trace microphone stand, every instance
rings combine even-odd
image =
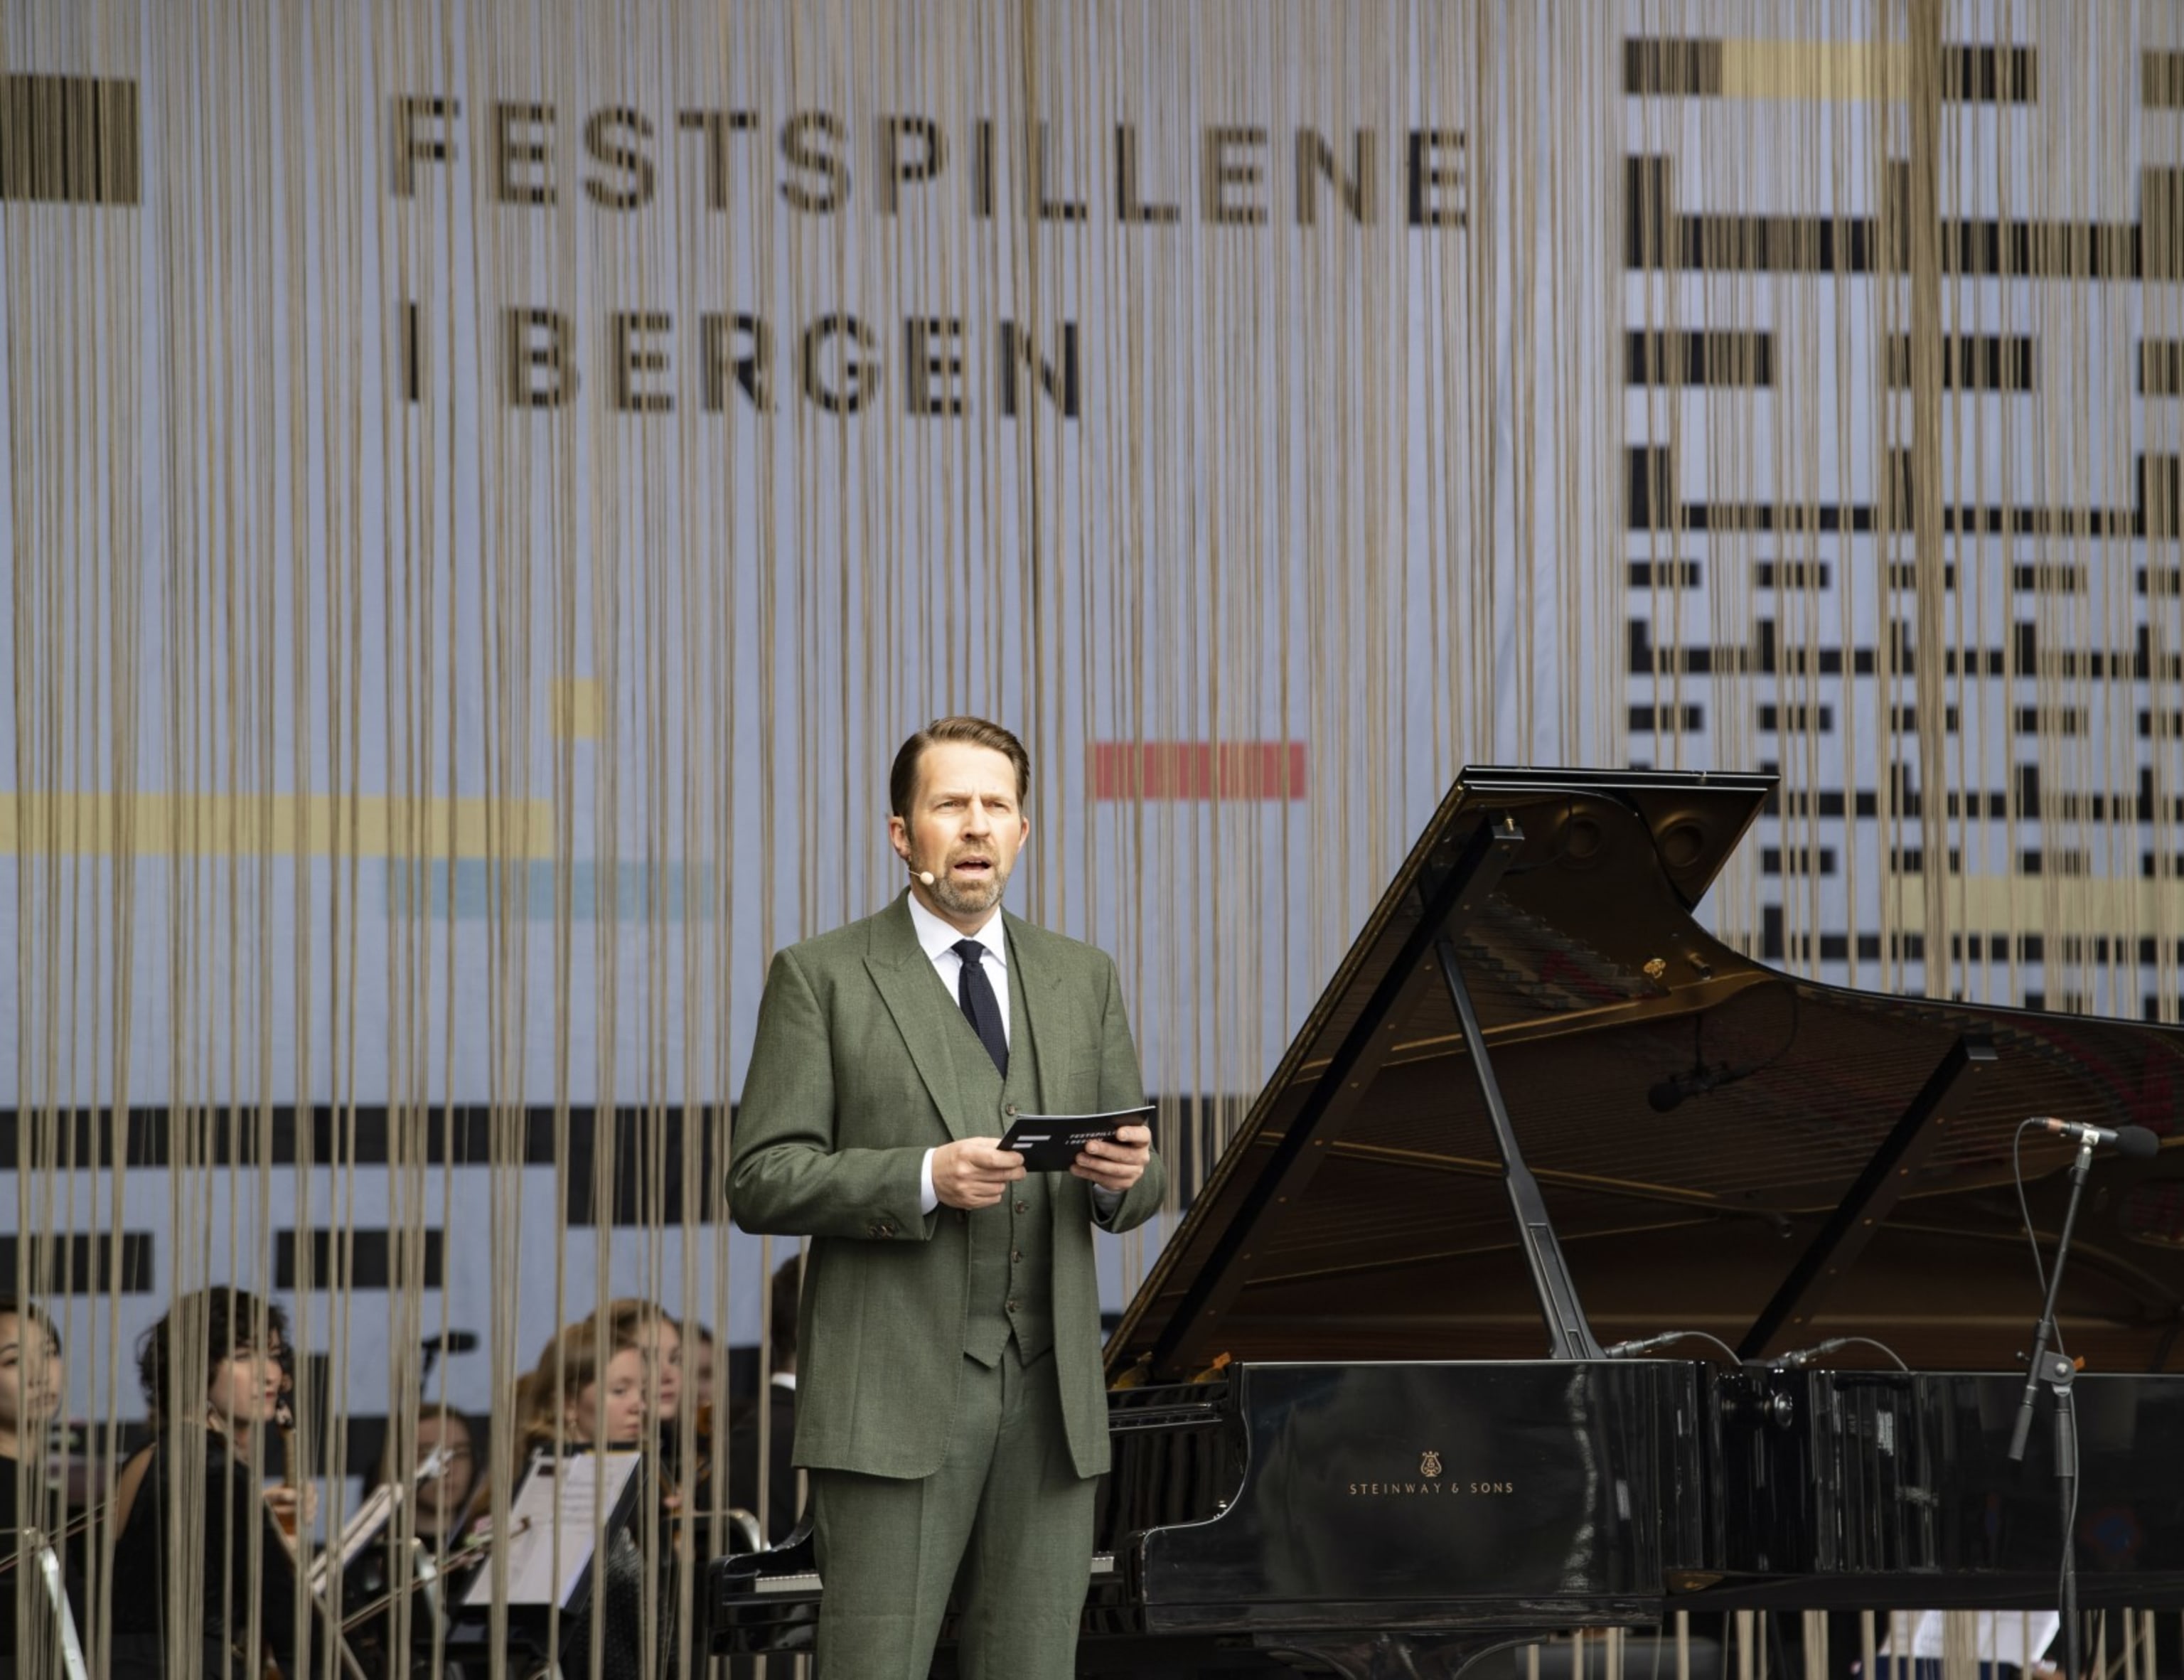
[[[2062,1526],[2060,1606],[2065,1657],[2065,1680],[2081,1680],[2080,1632],[2077,1616],[2077,1572],[2074,1532],[2078,1450],[2072,1390],[2075,1368],[2070,1358],[2048,1350],[2056,1338],[2055,1312],[2065,1262],[2082,1193],[2089,1173],[2094,1145],[2091,1138],[2083,1141],[2070,1172],[2071,1188],[2041,1316],[2037,1325],[2025,1387],[2008,1451],[2008,1461],[2021,1464],[2026,1448],[2039,1387],[2044,1381],[2053,1393],[2053,1451]]]

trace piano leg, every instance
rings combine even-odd
[[[1394,1632],[1309,1634],[1301,1638],[1267,1635],[1254,1642],[1266,1655],[1278,1659],[1297,1658],[1332,1668],[1348,1680],[1455,1680],[1482,1659],[1540,1642],[1552,1629],[1521,1633],[1485,1631],[1435,1633]]]

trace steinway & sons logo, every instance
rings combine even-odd
[[[1509,1494],[1514,1492],[1513,1482],[1504,1480],[1445,1479],[1443,1459],[1439,1450],[1429,1448],[1421,1451],[1416,1480],[1350,1482],[1347,1487],[1350,1497],[1397,1497],[1426,1495],[1485,1495]]]

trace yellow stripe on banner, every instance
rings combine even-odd
[[[554,856],[551,805],[546,801],[497,801],[482,799],[200,795],[0,794],[0,855],[259,857],[313,856],[547,859]]]
[[[1908,49],[1900,44],[1747,39],[1722,41],[1722,97],[1732,98],[1826,101],[1901,100],[1908,95]]]
[[[601,739],[604,712],[603,685],[596,678],[556,680],[551,686],[552,731],[557,739],[596,740]]]

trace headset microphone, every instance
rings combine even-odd
[[[932,871],[918,869],[911,860],[905,857],[903,860],[912,878],[929,889],[935,885],[936,878]]]

